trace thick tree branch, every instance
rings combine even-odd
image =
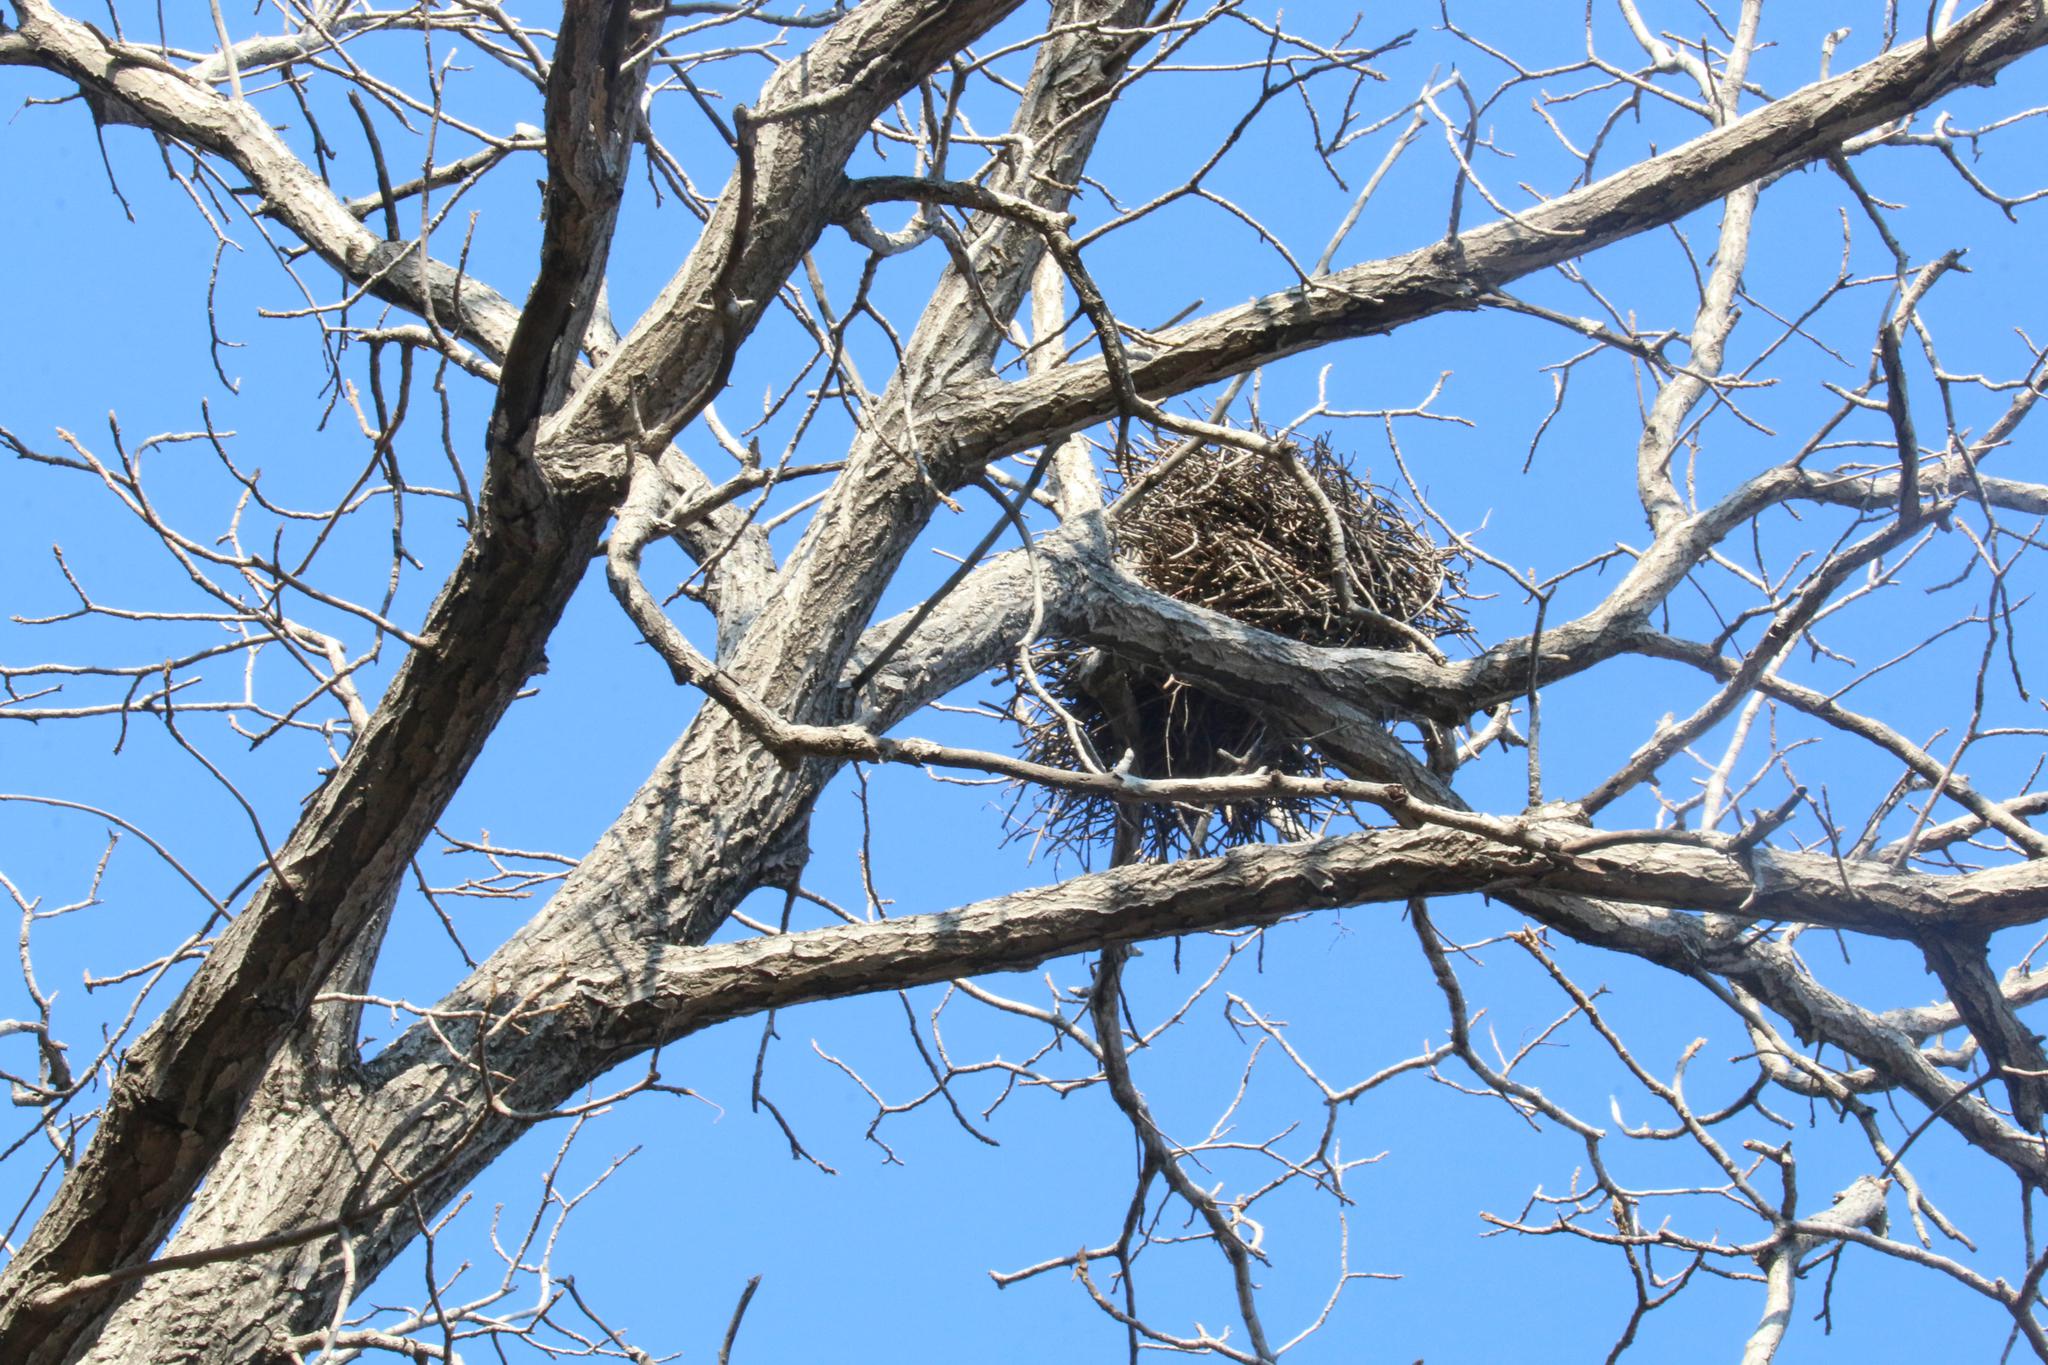
[[[1939,878],[1866,866],[1846,884],[1832,858],[1758,851],[1754,870],[1724,854],[1662,842],[1616,845],[1587,856],[1540,852],[1449,829],[1385,830],[1297,845],[1250,847],[1213,859],[1120,868],[947,911],[704,947],[651,947],[642,953],[532,961],[526,976],[496,975],[490,993],[436,1007],[437,1025],[416,1027],[371,1068],[376,1087],[394,1096],[437,1095],[433,1126],[480,1124],[477,1153],[453,1164],[466,1168],[517,1134],[512,1109],[545,1110],[630,1054],[748,1014],[991,972],[1022,970],[1073,953],[1214,929],[1246,927],[1311,910],[1483,890],[1518,900],[1587,896],[1855,927],[2012,922],[2048,915],[2048,870],[2035,866],[1962,878]],[[473,1063],[461,1040],[509,1009],[521,1022],[492,1047],[492,1070],[508,1078],[504,1114],[480,1115]],[[1674,934],[1670,954],[1724,970],[1748,948],[1714,948],[1691,916],[1677,916],[1661,931],[1647,918],[1632,931]],[[400,1114],[358,1111],[357,1142],[374,1145]],[[1582,826],[1548,821],[1532,830],[1560,847],[1585,833]],[[364,1208],[380,1195],[368,1188],[358,1196]]]
[[[648,36],[648,21],[636,18],[627,0],[569,0],[549,70],[546,101],[548,177],[539,271],[503,360],[489,439],[494,459],[530,460],[534,425],[565,398],[604,276],[632,149],[640,124],[641,63],[627,60]]]

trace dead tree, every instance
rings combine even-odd
[[[718,1026],[830,998],[941,988],[913,1040],[931,1087],[875,1113],[948,1105],[969,1132],[1013,1096],[1096,1091],[1129,1125],[1137,1169],[1129,1204],[999,1285],[1059,1273],[1130,1345],[1262,1363],[1342,1323],[1350,1241],[1320,1316],[1283,1324],[1261,1309],[1274,1192],[1313,1192],[1340,1223],[1362,1173],[1339,1137],[1360,1096],[1433,1077],[1579,1144],[1578,1173],[1494,1227],[1609,1246],[1630,1277],[1615,1352],[1680,1291],[1713,1275],[1757,1285],[1744,1360],[1773,1358],[1809,1269],[1889,1256],[1972,1296],[2016,1343],[2048,1359],[2033,1211],[2048,1180],[2048,1056],[2022,1013],[2048,990],[2027,945],[2048,912],[2039,722],[2023,637],[2048,486],[2014,467],[2048,368],[2023,296],[1963,295],[1966,262],[2039,259],[2023,175],[2040,164],[2028,55],[2048,42],[2040,0],[1859,11],[1853,23],[1618,0],[1540,68],[1458,6],[1351,20],[1231,0],[877,0],[823,7],[570,0],[556,14],[477,0],[289,0],[207,15],[8,0],[0,64],[60,83],[8,136],[86,119],[120,194],[138,144],[284,316],[257,336],[315,336],[329,369],[315,418],[361,431],[363,457],[320,506],[301,506],[196,397],[190,429],[147,439],[4,416],[11,477],[102,501],[110,529],[168,554],[183,601],[139,609],[65,560],[10,591],[11,649],[132,628],[132,655],[0,664],[0,714],[100,746],[147,728],[177,749],[176,780],[231,792],[250,825],[218,833],[250,873],[225,891],[121,815],[118,791],[22,791],[0,805],[104,820],[205,903],[176,945],[58,1007],[31,949],[97,913],[98,869],[70,904],[10,868],[24,976],[0,1058],[26,1126],[7,1149],[23,1202],[0,1278],[0,1357],[16,1362],[441,1358],[517,1345],[645,1360],[526,1238],[485,1291],[434,1279],[416,1309],[371,1308],[363,1293],[524,1132],[666,1090],[660,1050]],[[436,832],[485,745],[535,678],[595,559],[639,651],[698,704],[622,814],[578,857]],[[818,893],[817,803],[896,764],[1012,795],[1007,833],[1041,856],[952,910],[886,917],[866,860],[867,914]],[[1265,943],[1342,907],[1377,907],[1448,1010],[1405,1031],[1440,1038],[1343,1082],[1289,1038],[1284,974],[1247,978]],[[1261,1139],[1172,1134],[1149,1102],[1148,1060],[1201,1001],[1221,1010],[1246,1052],[1207,1063],[1292,1084],[1310,1122]],[[1437,439],[1470,372],[1493,385],[1520,361],[1554,403],[1479,429],[1580,525],[1554,527],[1539,568],[1473,514],[1524,495],[1459,489]],[[1703,1038],[1676,1058],[1647,1053],[1588,979],[1661,973]],[[1466,979],[1505,956],[1556,999],[1557,1015],[1514,1052],[1487,1043]],[[1214,1331],[1147,1306],[1142,1266],[1199,1254],[1228,1275]],[[374,989],[380,951],[428,925],[463,953],[429,1004]],[[1995,1179],[2018,1191],[2019,1256],[1978,1249],[1942,1210],[1947,1189]],[[1590,1042],[1647,1118],[1585,1113],[1543,1042]],[[1390,393],[1358,339],[1398,335],[1448,347],[1426,398]],[[613,324],[638,214],[662,225],[666,282],[636,321]],[[1854,1146],[1852,1182],[1802,1188],[1784,1109]],[[1192,297],[1229,252],[1269,283],[1237,307],[1158,305],[1158,264]],[[1936,994],[1908,1000],[1848,970],[1849,944],[1905,944]],[[168,459],[234,493],[226,525],[188,526],[160,491]],[[948,1052],[941,1016],[973,1008],[1030,1041],[1007,1060]],[[528,278],[491,278],[492,231],[532,207],[542,216]],[[472,907],[526,897],[530,919],[478,961],[460,943]],[[1784,247],[1758,223],[1784,197],[1784,239],[1829,242],[1821,275],[1759,269]],[[1213,142],[1177,139],[1176,80],[1230,113]],[[1052,961],[1069,981],[1030,1001],[976,979]],[[1631,1165],[1660,1143],[1685,1147],[1697,1176],[1677,1189]],[[738,377],[770,389],[758,421],[719,416]],[[1952,241],[1954,202],[2020,223]],[[275,764],[312,758],[303,802],[275,796]],[[420,870],[430,846],[473,864],[452,887]],[[1181,1002],[1148,1015],[1128,987],[1143,972]],[[910,557],[929,538],[959,559],[933,583]],[[1097,149],[1140,119],[1147,163]],[[399,1017],[403,1032],[365,1051],[365,1010]],[[606,1096],[593,1083],[642,1057],[645,1076]],[[242,324],[207,298],[217,355]],[[688,562],[673,594],[652,580],[674,550]],[[742,908],[779,891],[780,923]]]

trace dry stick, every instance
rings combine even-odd
[[[1089,1001],[1107,1084],[1119,1108],[1127,1115],[1148,1161],[1175,1191],[1202,1219],[1231,1266],[1239,1311],[1248,1331],[1257,1360],[1264,1362],[1275,1360],[1257,1310],[1252,1275],[1253,1259],[1266,1259],[1243,1242],[1232,1222],[1222,1214],[1214,1197],[1194,1183],[1180,1167],[1177,1152],[1158,1127],[1131,1076],[1118,1013],[1121,973],[1130,950],[1124,944],[1104,947]]]
[[[939,588],[923,602],[897,632],[846,686],[849,692],[858,693],[907,641],[910,637],[959,585],[980,566],[980,562],[1007,528],[1016,522],[1028,549],[1029,535],[1005,500],[991,492],[1005,509],[977,544]],[[1021,492],[1021,500],[1028,501],[1050,466],[1058,447],[1056,443],[1047,445],[1034,463]]]
[[[357,92],[352,89],[348,92],[348,99],[361,125],[368,145],[371,151],[378,189],[377,203],[381,205],[385,222],[387,239],[394,242],[402,240],[396,207],[397,196],[391,180],[382,145],[369,112]]]
[[[1852,573],[1912,536],[1916,525],[1900,520],[1864,539],[1820,567],[1790,605],[1780,611],[1726,685],[1691,716],[1660,733],[1634,753],[1624,767],[1594,788],[1579,803],[1588,814],[1596,812],[1652,775],[1663,763],[1729,713],[1799,636],[1835,590]]]
[[[1960,775],[1947,772],[1944,764],[1882,723],[1839,706],[1833,698],[1766,671],[1756,679],[1757,688],[1835,727],[1858,736],[1891,753],[1942,794],[1968,810],[1975,827],[1962,820],[1939,827],[1948,843],[1968,836],[1978,828],[1994,828],[2034,857],[2048,856],[2048,838],[2019,818],[2042,810],[2038,797],[2022,796],[2005,803],[1993,802],[1978,792]],[[1734,677],[1742,665],[1706,646],[1651,632],[1637,636],[1638,647],[1647,655],[1681,661],[1726,680]],[[1880,861],[1894,861],[1905,843],[1884,846],[1876,855]]]
[[[1887,384],[1886,408],[1893,428],[1900,462],[1898,518],[1903,525],[1916,525],[1922,515],[1919,488],[1919,452],[1907,396],[1906,381],[1900,349],[1899,332],[1903,319],[1896,319],[1879,331],[1879,352]]]
[[[1898,1152],[1884,1138],[1875,1109],[1857,1093],[1861,1079],[1877,1080],[1879,1072],[1871,1066],[1850,1074],[1831,1070],[1787,1043],[1762,1013],[1754,998],[1739,986],[1723,985],[1703,972],[1693,977],[1741,1017],[1751,1038],[1762,1076],[1774,1084],[1807,1098],[1822,1097],[1856,1119],[1880,1165],[1879,1175],[1897,1180],[1907,1196],[1909,1210],[1923,1245],[1931,1245],[1922,1220],[1923,1213],[1947,1236],[1975,1251],[1977,1247],[1926,1195]],[[1934,1107],[1937,1112],[1946,1109],[1953,1098]]]
[[[1528,666],[1525,693],[1527,712],[1527,733],[1524,746],[1527,754],[1527,799],[1530,810],[1538,807],[1544,802],[1540,753],[1540,676],[1541,642],[1550,593],[1537,593],[1537,607],[1528,647]]]
[[[757,1273],[748,1280],[736,1305],[720,1345],[717,1356],[718,1365],[729,1365],[730,1355],[747,1309],[763,1277]]]
[[[1240,1313],[1250,1335],[1258,1362],[1275,1360],[1257,1312],[1251,1270],[1251,1258],[1266,1259],[1253,1247],[1247,1247],[1231,1222],[1218,1210],[1214,1196],[1193,1183],[1180,1166],[1176,1149],[1160,1131],[1132,1077],[1123,1037],[1121,977],[1130,953],[1129,945],[1117,944],[1102,948],[1088,1004],[1096,1036],[1094,1049],[1113,1100],[1130,1121],[1143,1155],[1138,1190],[1117,1253],[1123,1272],[1128,1320],[1125,1325],[1132,1359],[1137,1358],[1139,1323],[1128,1248],[1150,1174],[1155,1172],[1202,1217],[1232,1269]],[[1112,867],[1126,867],[1142,862],[1143,817],[1137,812],[1122,806],[1117,810],[1111,860]],[[1112,721],[1109,725],[1113,743],[1130,753],[1144,739]]]
[[[848,183],[844,194],[841,221],[861,221],[866,205],[897,198],[959,206],[1019,220],[1039,234],[1047,251],[1065,274],[1096,334],[1120,414],[1140,417],[1166,429],[1255,450],[1270,457],[1279,455],[1282,443],[1251,433],[1175,417],[1142,396],[1136,385],[1120,326],[1067,231],[1074,220],[1072,214],[1055,212],[1027,201],[977,184],[910,177],[870,177]]]
[[[1788,1152],[1781,1162],[1786,1190],[1783,1218],[1775,1243],[1763,1256],[1767,1284],[1765,1312],[1745,1346],[1741,1365],[1767,1365],[1774,1359],[1789,1321],[1794,1301],[1794,1281],[1799,1258],[1827,1239],[1832,1229],[1868,1228],[1881,1231],[1885,1224],[1885,1197],[1889,1182],[1877,1177],[1862,1176],[1836,1196],[1834,1207],[1801,1221],[1796,1214],[1796,1188]]]
[[[1425,633],[1410,623],[1382,613],[1376,606],[1361,600],[1358,589],[1364,586],[1359,580],[1350,542],[1340,513],[1319,479],[1301,461],[1291,443],[1282,442],[1279,449],[1291,475],[1315,505],[1321,517],[1330,546],[1332,577],[1342,608],[1348,615],[1390,629],[1409,641],[1435,662],[1444,662],[1445,656]]]
[[[1392,144],[1352,202],[1311,271],[1312,280],[1326,275],[1339,249],[1349,235],[1374,192],[1426,123],[1418,111]],[[1127,516],[1186,459],[1202,447],[1199,437],[1189,437],[1181,442],[1121,493],[1107,511],[1112,522]],[[1248,380],[1248,372],[1233,376],[1212,406],[1207,421],[1212,424],[1219,423]]]

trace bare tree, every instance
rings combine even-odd
[[[1576,1168],[1492,1228],[1606,1247],[1631,1287],[1610,1337],[1619,1356],[1655,1310],[1708,1279],[1753,1285],[1744,1360],[1773,1358],[1807,1272],[1871,1256],[1961,1288],[2016,1346],[2048,1359],[2036,1198],[2048,1185],[2048,1055],[2021,1012],[2048,992],[2028,942],[2048,911],[2040,723],[2020,640],[2048,487],[2008,467],[2048,373],[2022,291],[1963,293],[1966,260],[2039,260],[2021,214],[2041,110],[1988,85],[2048,39],[2040,0],[1819,16],[1627,1],[1550,21],[1566,55],[1542,65],[1452,5],[1404,21],[1224,0],[874,0],[830,7],[568,0],[559,16],[483,0],[277,0],[243,15],[109,7],[104,21],[12,0],[0,64],[48,72],[90,120],[118,196],[134,165],[160,170],[216,235],[215,286],[259,242],[274,337],[319,343],[322,420],[361,434],[355,466],[289,485],[204,402],[170,435],[0,428],[17,476],[90,497],[170,568],[176,601],[139,608],[65,559],[9,593],[24,636],[95,641],[89,662],[6,662],[0,720],[63,723],[82,745],[160,733],[182,781],[228,792],[248,821],[197,853],[154,840],[108,791],[19,792],[0,807],[72,810],[114,831],[77,890],[4,882],[21,917],[21,1017],[2,1022],[22,1198],[0,1284],[0,1358],[24,1362],[478,1357],[492,1348],[651,1359],[548,1254],[575,1195],[555,1166],[529,1228],[495,1235],[504,1273],[484,1285],[433,1254],[462,1192],[524,1132],[679,1093],[661,1050],[715,1026],[760,1030],[751,1102],[818,1165],[766,1074],[778,1010],[837,997],[904,993],[914,1091],[825,1058],[874,1101],[873,1141],[909,1109],[945,1109],[971,1137],[1035,1096],[1097,1093],[1130,1133],[1130,1200],[998,1286],[1059,1275],[1129,1346],[1262,1362],[1343,1330],[1346,1289],[1399,1267],[1353,1263],[1346,1210],[1369,1172],[1342,1140],[1358,1100],[1394,1085],[1460,1088],[1573,1145]],[[440,830],[451,799],[536,674],[595,558],[638,652],[699,704],[625,809],[579,858]],[[1345,906],[1377,906],[1442,999],[1405,1046],[1348,1079],[1290,1034],[1287,974],[1254,976],[1267,944]],[[972,818],[1008,783],[1008,832],[1050,882],[1009,861],[971,905],[891,916],[875,859],[811,839],[820,798],[850,791],[875,825],[927,817],[865,793],[893,765],[925,769]],[[1400,332],[1484,386],[1541,368],[1542,399],[1483,428],[1547,507],[1585,510],[1529,542],[1477,515],[1524,493],[1449,487],[1461,380],[1398,394],[1343,342]],[[99,910],[99,875],[125,838],[201,902],[198,920],[60,1009],[32,950]],[[1340,1229],[1327,1300],[1302,1322],[1269,1313],[1269,1223],[1301,1196]],[[1200,1065],[1238,1086],[1208,1133],[1174,1132],[1147,1071],[1202,1012],[1230,1025]],[[1490,1041],[1470,984],[1507,957],[1556,1005],[1513,1049]],[[461,954],[430,1004],[378,988],[380,952],[431,930]],[[1665,1056],[1592,981],[1619,974],[1701,1040]],[[1980,1246],[1944,1205],[1987,1183],[2017,1190],[2008,1228]],[[1224,1272],[1222,1301],[1186,1317],[1146,1294],[1199,1260]],[[232,492],[227,523],[192,526],[151,465]],[[1237,1125],[1253,1076],[1288,1093],[1305,1121],[1245,1137]],[[1914,951],[1940,992],[1917,1003],[1854,955]],[[424,1243],[424,1291],[407,1309],[365,1288]],[[670,274],[623,333],[609,300],[635,294],[640,252]],[[464,946],[506,900],[532,915],[488,954]],[[1177,85],[1225,116],[1215,139],[1191,141]],[[223,386],[240,316],[205,302]],[[857,866],[862,908],[821,892],[825,862]],[[1041,996],[981,978],[1055,961]],[[1198,300],[1244,277],[1271,291],[1217,312]],[[278,770],[309,759],[318,785],[298,803]],[[403,1029],[366,1048],[365,1010]],[[249,868],[223,891],[208,859]]]

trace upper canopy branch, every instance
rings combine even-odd
[[[418,244],[407,245],[408,258],[395,263],[390,244],[371,231],[288,145],[254,106],[219,93],[204,74],[178,68],[151,48],[115,41],[39,0],[17,5],[22,23],[0,43],[0,63],[41,66],[67,78],[154,131],[220,157],[240,171],[259,200],[250,211],[275,217],[349,282],[426,318],[495,359],[503,357],[519,319],[519,309],[485,283],[464,279],[458,292],[443,285],[457,276],[453,266],[425,259]]]
[[[737,198],[745,180],[736,176],[704,234],[716,257],[708,262],[696,252],[551,427],[549,470],[558,482],[592,482],[616,495],[624,491],[629,448],[651,440],[667,440],[708,401],[723,349],[721,340],[743,338],[827,221],[842,182],[846,161],[886,102],[1017,7],[1021,0],[972,0],[966,3],[900,0],[854,8],[797,61],[783,65],[739,125],[755,191],[744,205]],[[733,228],[743,213],[747,230],[742,238]]]
[[[1161,333],[1147,355],[1135,357],[1134,380],[1148,398],[1167,397],[1331,341],[1384,332],[1437,312],[1469,308],[1514,279],[1682,217],[1750,183],[1825,156],[1853,136],[1920,108],[1963,85],[1989,84],[2006,65],[2048,43],[2048,14],[2030,0],[1990,0],[1933,41],[1907,43],[1844,74],[1803,88],[1669,151],[1518,214],[1397,257],[1357,265]],[[1010,383],[990,382],[960,399],[951,415],[961,464],[954,478],[970,477],[965,462],[1023,448],[1103,419],[1116,411],[1115,381],[1099,357]]]

